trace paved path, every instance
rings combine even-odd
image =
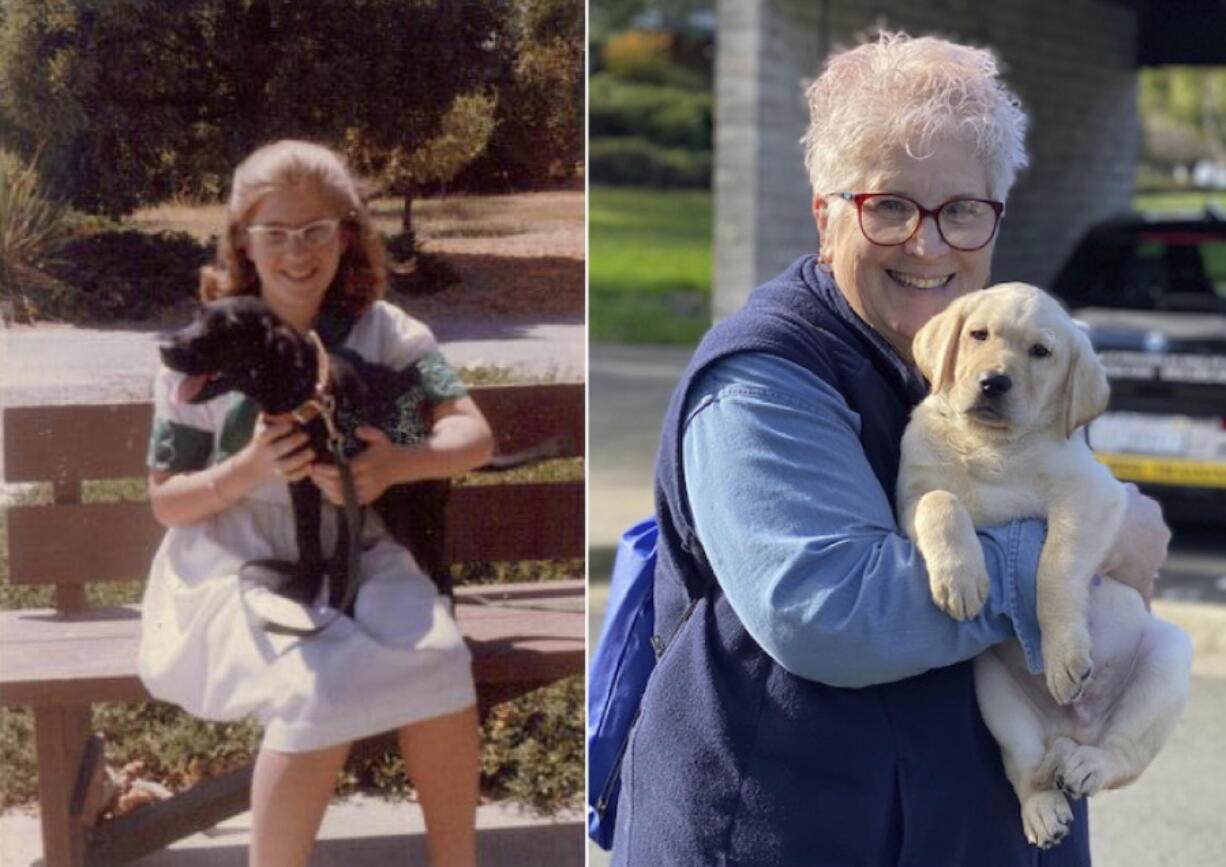
[[[312,867],[384,867],[395,864],[426,864],[425,832],[420,810],[413,803],[392,803],[360,795],[329,805],[311,860]],[[582,824],[577,810],[549,818],[533,817],[510,804],[488,804],[477,808],[478,860],[485,867],[582,867],[584,861]],[[134,867],[246,867],[252,815],[248,812],[226,820],[208,831],[190,836],[161,851],[134,862]],[[10,811],[0,816],[0,867],[31,867],[42,864],[37,819],[27,811]]]

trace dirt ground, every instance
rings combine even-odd
[[[585,196],[581,188],[489,196],[457,196],[416,200],[413,206],[414,226],[423,252],[438,255],[455,271],[459,282],[429,295],[398,296],[398,300],[413,313],[425,319],[448,317],[473,319],[507,316],[572,316],[584,314],[585,290]],[[187,231],[202,241],[219,232],[224,221],[223,205],[166,205],[138,212],[128,222],[141,229]],[[386,232],[395,233],[400,227],[402,199],[377,199],[371,206],[377,225]]]

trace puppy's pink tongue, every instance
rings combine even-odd
[[[173,398],[175,403],[180,404],[189,404],[201,390],[209,376],[203,375],[187,376],[183,378],[174,392]]]

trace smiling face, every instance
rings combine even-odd
[[[309,330],[327,291],[334,278],[347,242],[347,230],[342,226],[325,244],[311,244],[302,234],[292,235],[287,242],[271,243],[268,232],[250,232],[246,238],[244,252],[254,265],[260,282],[260,296],[273,312],[300,331]],[[277,187],[263,196],[244,222],[248,225],[294,230],[322,220],[334,219],[343,216],[315,185],[306,183],[292,186]]]
[[[913,237],[899,246],[879,246],[867,240],[859,228],[855,206],[819,196],[814,201],[814,211],[821,237],[821,257],[831,263],[836,282],[856,313],[887,340],[904,359],[911,360],[911,342],[919,328],[956,298],[984,287],[988,280],[994,241],[979,250],[967,252],[951,248],[942,240],[933,219],[925,217]],[[900,149],[880,160],[853,192],[891,192],[908,197],[928,208],[936,208],[952,198],[989,198],[986,172],[972,145],[952,136],[936,137],[930,157],[918,160]]]

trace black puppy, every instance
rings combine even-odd
[[[367,361],[349,350],[331,351],[321,366],[318,343],[299,334],[253,296],[236,296],[209,303],[196,320],[159,348],[165,366],[186,375],[175,397],[181,402],[202,403],[232,390],[243,393],[268,415],[295,414],[295,423],[307,433],[317,461],[335,463],[329,445],[329,425],[318,405],[330,402],[335,406],[335,424],[345,438],[344,455],[350,458],[365,446],[353,433],[361,423],[380,428],[394,443],[407,444],[425,439],[432,426],[431,413],[415,366],[399,372]],[[320,538],[321,492],[309,478],[289,483],[299,558],[296,564],[261,562],[288,576],[277,592],[308,605],[317,599],[325,575],[331,576],[329,595],[331,606],[339,608],[349,582],[359,578],[346,572],[349,553],[348,526],[342,511],[337,546],[331,558],[324,558]],[[450,592],[449,575],[443,563],[443,517],[449,484],[444,480],[393,486],[372,505],[394,537],[410,550],[443,592]]]

